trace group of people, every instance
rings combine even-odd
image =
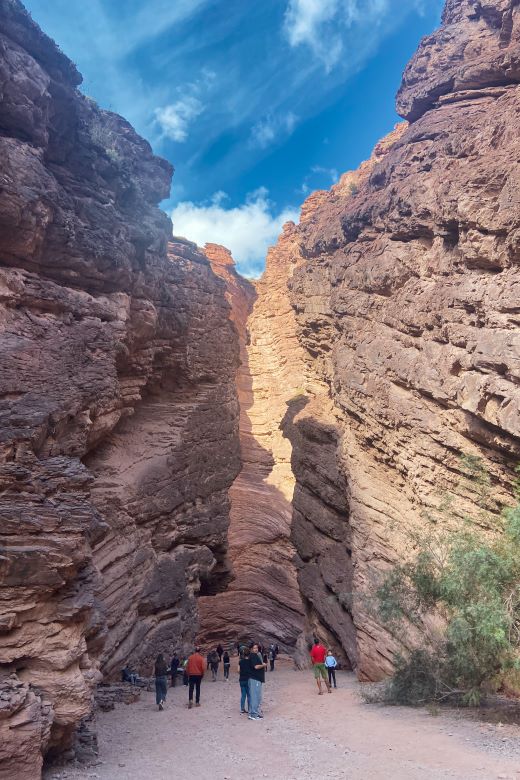
[[[220,663],[223,662],[224,680],[228,680],[231,663],[230,653],[219,644],[203,657],[200,647],[196,647],[189,657],[181,659],[174,653],[169,667],[162,654],[157,655],[154,670],[156,697],[156,703],[159,710],[163,710],[167,694],[168,684],[168,675],[171,675],[172,686],[175,686],[178,673],[182,671],[184,684],[188,686],[188,708],[200,707],[201,684],[206,671],[211,670],[212,680],[216,681]],[[237,669],[240,687],[240,714],[247,714],[250,720],[259,720],[263,718],[262,708],[263,688],[265,681],[265,673],[268,667],[273,671],[279,647],[271,644],[268,649],[256,643],[248,645],[237,644],[238,658]],[[322,685],[324,683],[329,694],[337,686],[336,677],[337,662],[332,652],[315,639],[310,654],[313,672],[317,684],[319,696],[323,694]]]

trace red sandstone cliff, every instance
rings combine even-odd
[[[237,384],[240,407],[240,443],[242,468],[230,491],[229,553],[234,577],[224,592],[199,600],[202,640],[214,642],[223,639],[234,641],[256,637],[265,642],[276,642],[286,649],[293,649],[303,627],[303,617],[294,564],[294,549],[290,541],[291,505],[294,483],[290,465],[290,445],[280,432],[280,424],[286,410],[286,400],[296,393],[303,383],[301,352],[295,337],[294,317],[288,299],[286,279],[292,260],[293,245],[290,230],[276,249],[270,250],[264,275],[258,282],[250,283],[236,273],[230,253],[222,247],[207,243],[205,250],[215,272],[225,280],[232,309],[232,317],[239,332],[241,365],[237,374]]]
[[[221,282],[214,275],[205,256],[193,244],[176,238],[167,248],[172,225],[156,204],[168,195],[172,170],[121,117],[101,110],[76,90],[81,76],[14,0],[0,0],[0,517],[0,777],[33,780],[39,776],[43,752],[69,748],[76,726],[91,710],[92,689],[102,672],[117,675],[124,660],[133,661],[149,675],[151,658],[159,651],[188,646],[197,630],[196,596],[200,588],[215,591],[226,576],[228,489],[238,471],[238,408],[234,383],[239,347]]]
[[[405,73],[397,107],[412,122],[384,142],[382,152],[338,187],[308,200],[298,234],[300,257],[289,284],[309,370],[327,382],[332,412],[323,419],[322,406],[310,395],[290,415],[284,428],[293,445],[293,468],[299,485],[295,493],[292,539],[302,559],[299,579],[306,606],[317,631],[337,637],[362,678],[376,678],[391,669],[395,644],[371,613],[360,594],[370,594],[379,571],[404,553],[406,541],[400,529],[421,527],[425,510],[439,505],[439,492],[450,491],[463,511],[477,512],[479,497],[461,488],[459,455],[466,453],[480,457],[492,476],[496,500],[507,500],[507,486],[520,455],[520,200],[520,131],[520,5],[507,1],[448,0],[441,29],[424,40]],[[335,589],[335,601],[326,595]]]

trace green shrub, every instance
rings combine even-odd
[[[396,659],[395,672],[387,687],[387,700],[397,703],[420,703],[458,698],[463,704],[478,704],[486,690],[497,684],[511,670],[520,669],[520,504],[502,512],[499,528],[492,514],[487,517],[486,526],[495,530],[485,535],[476,527],[486,520],[482,513],[476,518],[461,517],[454,512],[451,501],[446,501],[442,511],[447,514],[444,524],[434,517],[429,518],[428,529],[412,536],[415,552],[411,560],[394,568],[387,576],[377,591],[378,614],[383,624],[397,637],[402,636],[406,623],[418,627],[424,640],[421,646]],[[465,464],[467,477],[482,490],[481,507],[485,506],[485,494],[489,487],[489,478],[475,458]],[[517,483],[515,490],[517,501],[520,497]]]

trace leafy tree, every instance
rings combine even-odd
[[[419,703],[445,700],[455,696],[469,706],[478,704],[484,693],[511,670],[520,669],[520,488],[517,480],[515,487],[517,505],[502,512],[498,523],[485,509],[489,502],[490,481],[477,458],[464,458],[465,472],[477,491],[482,511],[474,518],[458,516],[449,497],[441,504],[440,513],[446,522],[440,522],[439,514],[429,516],[426,532],[410,535],[415,551],[412,559],[392,569],[377,591],[378,612],[382,621],[396,637],[402,636],[405,623],[419,628],[422,643],[412,651],[397,658],[395,673],[386,690],[386,699],[398,703]],[[479,524],[494,530],[485,534],[478,529]]]

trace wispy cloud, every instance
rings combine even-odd
[[[260,188],[248,195],[245,202],[238,206],[226,208],[227,195],[219,190],[209,202],[198,204],[188,201],[181,202],[172,210],[173,230],[176,235],[186,236],[201,246],[208,242],[223,244],[231,250],[240,271],[247,276],[258,276],[262,270],[268,246],[275,243],[284,223],[291,220],[296,222],[299,218],[299,211],[290,207],[280,210],[269,200],[268,191],[264,188]]]
[[[309,194],[313,190],[319,188],[329,188],[331,184],[337,183],[339,177],[339,173],[337,169],[315,165],[311,167],[310,172],[306,175],[299,191],[305,195]]]
[[[203,105],[200,100],[192,96],[187,96],[170,105],[155,109],[155,115],[156,121],[161,128],[163,134],[172,140],[178,142],[183,142],[187,140],[189,123],[203,112]]]
[[[292,47],[303,45],[309,46],[315,56],[322,61],[328,71],[345,55],[345,33],[354,26],[369,26],[382,20],[389,7],[389,0],[289,0],[284,19],[284,28],[287,39]]]
[[[285,139],[291,135],[297,123],[297,116],[290,111],[281,115],[269,115],[265,118],[254,125],[252,129],[249,143],[251,147],[256,147],[264,149],[270,146],[274,143],[279,140]]]

